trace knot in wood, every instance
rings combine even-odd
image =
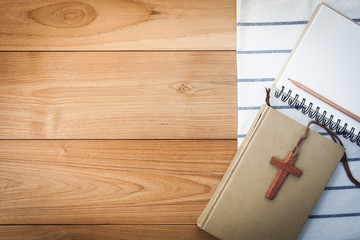
[[[183,95],[190,96],[192,95],[193,90],[193,86],[189,84],[185,83],[181,83],[179,87],[178,86],[177,91]]]
[[[29,12],[29,16],[38,23],[48,26],[60,28],[77,28],[85,26],[93,22],[96,18],[96,13],[93,7],[88,4],[81,2],[71,1],[73,2],[65,2],[49,5],[44,7],[38,8]]]

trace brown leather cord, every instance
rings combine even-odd
[[[321,127],[327,131],[327,132],[331,137],[333,141],[341,145],[342,146],[344,146],[342,142],[338,136],[325,126],[315,121],[310,121],[307,126],[304,132],[300,137],[292,152],[292,156],[296,156],[300,143],[305,139],[306,139],[308,131],[311,124],[315,124]],[[354,178],[351,172],[348,164],[346,152],[345,152],[341,160],[343,164],[346,173],[351,182],[353,182],[356,186],[360,188],[360,182]],[[267,105],[271,107],[270,102],[270,93],[271,89],[269,88],[265,88],[266,92],[266,96],[265,101]]]
[[[300,137],[292,152],[292,156],[296,156],[300,144],[305,138],[306,140],[307,134],[308,132],[311,124],[315,124],[321,127],[327,131],[327,132],[331,137],[333,141],[341,145],[342,146],[344,146],[342,142],[336,134],[334,133],[329,129],[323,125],[315,121],[310,121],[307,126],[304,132]],[[360,188],[360,182],[356,180],[353,176],[351,172],[348,164],[346,152],[345,152],[341,160],[345,169],[345,171],[347,175],[351,182],[353,182],[356,186]]]
[[[270,94],[271,88],[266,88],[265,86],[266,96],[265,101],[268,107],[269,105],[271,108],[270,101]]]

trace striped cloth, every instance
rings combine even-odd
[[[265,92],[264,87],[270,87],[283,66],[291,51],[295,45],[311,16],[321,0],[237,0],[237,50],[238,90],[238,144],[240,145],[261,105],[264,104]],[[349,180],[341,164],[339,164],[298,238],[299,239],[360,239],[360,191]],[[325,3],[360,23],[360,0],[330,0]],[[350,168],[355,178],[360,180],[360,147],[346,139],[342,139],[348,154]],[[278,110],[304,124],[310,119],[276,98],[272,98],[271,103]],[[322,134],[327,135],[319,129],[313,128]],[[355,126],[359,132],[359,126]]]

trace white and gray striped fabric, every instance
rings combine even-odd
[[[238,146],[242,142],[256,114],[264,102],[265,94],[264,87],[270,87],[283,66],[290,53],[320,1],[319,0],[237,0],[237,37],[238,103]],[[360,189],[356,188],[354,184],[349,181],[341,163],[340,163],[305,225],[298,239],[342,239],[360,239]],[[360,23],[360,0],[330,0],[325,3]],[[360,180],[360,147],[346,139],[341,138],[347,150],[350,168],[355,178]],[[272,98],[271,102],[272,106],[281,112],[305,124],[309,121],[309,118],[276,98]],[[319,129],[313,128],[326,135]],[[360,124],[356,131],[360,130]],[[346,88],[341,91],[346,92]]]

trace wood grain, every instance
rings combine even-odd
[[[110,239],[215,239],[197,228],[195,222],[211,196],[236,151],[236,55],[235,51],[236,27],[236,0],[174,0],[170,1],[150,0],[32,0],[2,0],[0,4],[0,95],[0,140],[0,154],[0,240],[29,239]],[[213,140],[163,140],[159,139],[217,139]],[[153,140],[112,140],[108,139],[158,139]],[[41,140],[24,140],[20,139],[45,139]]]
[[[0,224],[195,224],[198,217],[208,201],[236,152],[236,140],[91,140],[1,140],[0,145]]]
[[[76,240],[82,239],[91,240],[99,239],[114,240],[167,240],[171,239],[188,240],[215,240],[216,238],[202,231],[195,225],[21,225],[13,226],[0,226],[0,240],[15,240],[24,239],[25,235],[27,240],[67,240],[71,239]]]
[[[174,0],[170,1],[148,0],[131,1],[127,0],[104,0],[100,1],[92,0],[71,1],[61,0],[49,0],[45,1],[39,0],[28,1],[22,0],[3,0],[0,4],[0,50],[6,51],[23,50],[123,50],[235,50],[236,28],[236,0],[214,0],[210,1],[202,0]]]
[[[235,139],[237,123],[236,92],[236,69],[235,52],[224,51],[214,52],[202,51],[198,52],[0,52],[0,139],[7,139],[202,139],[206,138]]]

